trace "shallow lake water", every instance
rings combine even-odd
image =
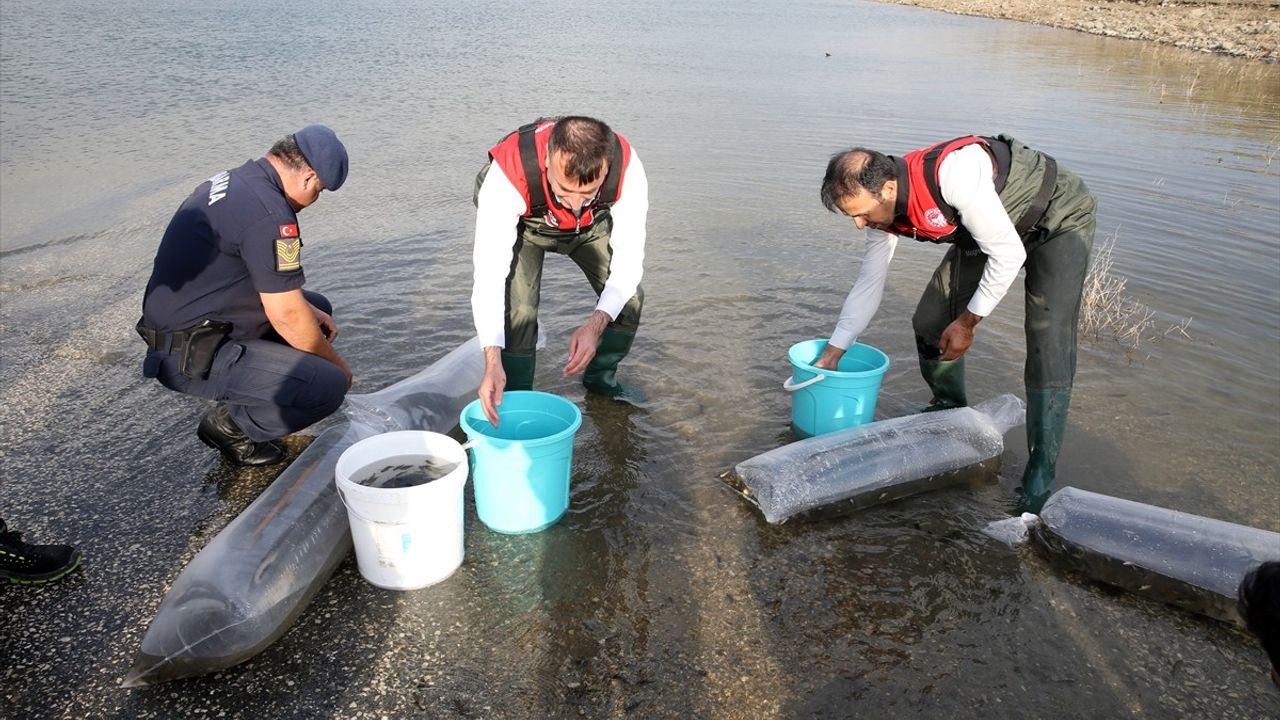
[[[1115,275],[1148,328],[1137,346],[1107,331],[1083,339],[1059,483],[1275,531],[1280,521],[1280,68],[1029,25],[852,1],[452,3],[172,3],[7,0],[0,20],[0,514],[34,541],[73,541],[87,556],[81,572],[46,589],[0,587],[0,699],[30,717],[927,717],[1268,717],[1280,714],[1259,647],[1237,629],[1106,589],[983,536],[982,526],[1009,513],[1026,454],[1021,430],[1010,431],[1000,478],[853,513],[770,525],[716,477],[735,463],[791,440],[786,351],[794,342],[828,335],[860,262],[861,235],[818,203],[818,186],[829,154],[856,144],[898,154],[957,134],[1007,132],[1047,152],[1084,179],[1099,199],[1098,248],[1109,248]],[[273,140],[312,121],[332,125],[351,151],[349,183],[301,214],[308,285],[332,299],[357,393],[374,391],[419,370],[470,337],[471,183],[493,141],[536,116],[573,113],[601,116],[633,142],[651,181],[643,325],[622,377],[643,386],[651,401],[640,409],[597,400],[561,374],[569,334],[595,303],[587,283],[564,257],[548,259],[542,305],[550,346],[540,357],[537,385],[581,406],[569,514],[538,535],[504,537],[483,528],[468,498],[465,565],[444,584],[408,594],[376,590],[345,562],[288,634],[251,662],[212,677],[129,691],[117,687],[166,588],[190,557],[272,480],[273,471],[230,471],[193,434],[200,404],[140,378],[141,345],[133,331],[155,248],[172,211],[200,180],[263,153]],[[862,339],[891,356],[876,417],[901,416],[929,400],[917,370],[909,316],[943,249],[902,241],[881,311]],[[971,399],[1024,390],[1021,281],[979,329],[968,361]]]

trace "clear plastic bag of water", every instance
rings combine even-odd
[[[1280,533],[1273,532],[1068,487],[1053,494],[1037,518],[1028,523],[1031,540],[1056,564],[1078,572],[1092,579],[1227,622],[1241,624],[1236,607],[1237,589],[1245,574],[1263,562],[1280,559]]]
[[[912,415],[876,422],[807,439],[772,450],[738,464],[725,480],[751,502],[757,505],[769,523],[780,523],[797,514],[838,503],[849,509],[865,507],[955,484],[967,479],[963,470],[999,459],[1004,447],[1003,436],[1010,429],[1025,422],[1025,404],[1017,396],[1006,394],[974,406]]]
[[[220,670],[252,658],[284,634],[352,547],[348,515],[335,490],[334,469],[344,450],[363,438],[398,430],[427,430],[444,433],[453,428],[463,407],[474,397],[483,373],[484,360],[477,340],[473,338],[424,370],[377,393],[349,396],[343,409],[346,420],[323,432],[266,490],[197,554],[174,582],[143,639],[141,650],[122,684],[135,687]]]

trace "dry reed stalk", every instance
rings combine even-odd
[[[1079,334],[1099,340],[1109,337],[1130,350],[1137,350],[1144,341],[1152,337],[1150,330],[1154,323],[1155,312],[1125,294],[1126,279],[1113,273],[1114,262],[1112,252],[1116,239],[1115,233],[1102,243],[1094,248],[1092,260],[1084,285],[1079,323]],[[1180,326],[1183,334],[1190,320]]]

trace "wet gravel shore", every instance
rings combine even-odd
[[[1280,0],[1211,0],[1203,2],[1149,2],[1125,0],[1059,0],[1051,4],[1034,0],[879,0],[883,2],[916,6],[955,14],[1014,20],[1075,30],[1098,35],[1147,41],[1200,51],[1272,62],[1280,58]]]

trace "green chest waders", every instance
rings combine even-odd
[[[507,283],[505,328],[507,343],[502,355],[508,390],[532,389],[536,358],[537,322],[543,261],[547,252],[567,255],[583,272],[598,297],[608,280],[611,255],[609,240],[612,222],[606,218],[579,233],[549,236],[537,221],[522,221],[513,264]],[[614,398],[637,402],[644,401],[638,389],[621,385],[616,378],[617,367],[630,351],[639,323],[643,302],[643,290],[637,287],[637,292],[626,304],[616,319],[607,326],[601,337],[594,357],[583,374],[583,384],[588,390]]]
[[[1027,250],[1025,292],[1025,326],[1027,357],[1024,373],[1028,405],[1027,433],[1029,456],[1022,480],[1023,510],[1037,512],[1052,491],[1058,454],[1063,440],[1076,362],[1076,335],[1081,297],[1095,230],[1095,200],[1078,177],[1058,168],[1047,205],[1038,220],[1027,218],[1042,187],[1051,159],[1011,138],[999,136],[1009,143],[1012,155],[1008,179],[999,196],[1011,218],[1015,218]],[[925,289],[912,317],[922,375],[934,394],[929,409],[966,405],[963,357],[953,362],[940,362],[939,339],[948,324],[963,313],[980,282],[987,258],[967,235],[952,245]]]
[[[543,263],[547,252],[566,255],[580,268],[598,297],[609,277],[612,251],[609,245],[613,219],[606,214],[584,229],[561,230],[536,217],[522,218],[518,224],[511,268],[506,280],[504,325],[506,345],[501,354],[508,390],[532,390],[536,364],[536,347]],[[641,394],[635,389],[619,384],[616,379],[617,366],[629,352],[639,325],[644,292],[640,287],[602,334],[595,356],[583,374],[583,383],[590,391],[625,400],[641,400]],[[475,198],[478,203],[479,189],[490,166],[486,164],[477,176],[475,183]]]

